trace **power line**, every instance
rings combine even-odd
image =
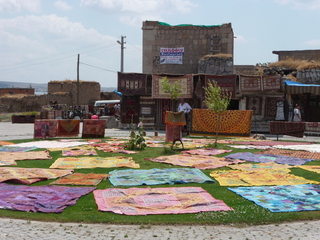
[[[103,68],[98,67],[88,64],[81,62],[79,63],[93,68],[94,68],[106,71],[110,72],[117,73],[117,71],[110,70]]]

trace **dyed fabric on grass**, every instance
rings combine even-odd
[[[34,147],[39,148],[54,149],[52,148],[60,149],[69,147],[73,147],[83,145],[89,144],[87,143],[89,142],[71,141],[64,141],[48,140],[44,140],[42,141],[38,141],[22,143],[11,145],[8,146],[13,147]]]
[[[0,147],[0,152],[25,152],[37,149],[34,147],[11,147],[3,146],[5,147]]]
[[[197,149],[185,151],[180,152],[184,154],[199,155],[204,155],[208,156],[213,155],[218,155],[223,153],[232,152],[232,150],[215,149],[211,148],[206,148],[208,149]]]
[[[31,168],[27,168],[7,167],[3,167],[1,168],[0,169],[0,182],[10,182],[22,184],[32,184],[32,183],[44,180],[50,179],[54,179],[65,176],[69,174],[73,173],[73,170],[63,170],[53,169]]]
[[[171,168],[169,169],[160,169],[138,170],[129,169],[127,170],[115,170],[109,173],[111,175],[109,181],[115,186],[126,186],[149,185],[171,184],[188,183],[213,183],[214,181],[206,175],[199,169],[175,168]]]
[[[33,160],[52,159],[52,158],[49,153],[49,151],[36,151],[32,152],[22,152],[24,153],[18,152],[0,152],[0,166],[11,165],[17,165],[16,160]]]
[[[250,145],[261,146],[268,146],[273,147],[277,145],[281,146],[294,145],[307,145],[311,143],[305,142],[285,142],[279,141],[261,140],[252,140],[250,141],[234,141],[234,144]]]
[[[320,166],[312,165],[301,165],[303,166],[298,166],[298,167],[306,170],[315,172],[320,174]]]
[[[320,153],[316,152],[301,151],[297,151],[278,149],[267,149],[269,150],[253,153],[256,154],[267,154],[276,155],[289,156],[299,158],[316,159],[320,159]]]
[[[305,145],[302,144],[298,145],[284,145],[286,146],[279,145],[275,145],[274,148],[280,149],[284,149],[299,150],[303,151],[318,152],[319,154],[320,150],[320,144],[311,144]]]
[[[288,184],[292,185],[301,184],[314,183],[318,184],[319,182],[314,181],[305,179],[288,173],[291,171],[288,169],[281,169],[271,170],[267,170],[251,171],[241,171],[237,170],[225,171],[214,171],[210,173],[210,176],[215,178],[219,182],[221,186],[251,186],[274,185],[288,185]]]
[[[59,179],[55,181],[50,183],[50,185],[60,184],[63,185],[97,185],[103,180],[107,179],[110,175],[108,174],[103,174],[87,173],[89,174],[81,173],[74,173],[69,175],[68,175]]]
[[[269,163],[264,163],[248,164],[242,163],[244,164],[231,165],[227,167],[238,170],[247,171],[254,171],[272,169],[274,170],[279,169],[286,169],[294,167],[286,164],[278,164],[274,162],[267,162]]]
[[[149,161],[164,163],[182,166],[192,167],[200,169],[211,169],[228,166],[228,165],[240,163],[245,162],[245,161],[237,159],[228,159],[209,156],[191,155],[187,154],[180,154],[182,155],[161,156],[153,159],[151,158],[145,158],[145,160],[151,160]]]
[[[87,157],[75,158],[71,157],[67,158],[59,158],[49,167],[52,168],[71,169],[92,168],[113,168],[122,167],[135,168],[139,168],[140,166],[133,161],[131,157],[124,157],[120,156],[118,157],[108,157],[104,158],[100,157]]]
[[[55,186],[32,186],[10,185],[4,183],[0,183],[0,208],[20,211],[33,212],[56,213],[60,213],[64,211],[64,209],[75,204],[80,197],[85,195],[89,193],[95,189],[95,187],[77,187]]]
[[[273,161],[273,162],[281,164],[297,165],[301,165],[307,162],[314,160],[314,159],[303,158],[299,158],[288,156],[275,155],[267,154],[255,154],[248,152],[238,152],[240,153],[236,153],[225,156],[225,158],[238,159],[255,162],[263,162],[265,163]]]
[[[13,142],[1,141],[0,140],[0,145],[4,145],[2,146],[6,145],[10,145],[15,144]]]
[[[228,189],[245,198],[256,203],[256,204],[273,212],[284,212],[305,211],[320,210],[320,185],[316,184],[302,184],[300,185],[283,185],[279,186],[249,187],[228,188]]]
[[[200,187],[158,188],[151,188],[136,188],[122,189],[114,188],[102,190],[95,190],[93,193],[99,211],[104,211],[113,212],[117,214],[134,215],[163,214],[174,214],[193,213],[213,211],[228,211],[233,210],[232,208],[227,206],[223,201],[215,199],[206,191]]]
[[[72,148],[64,149],[62,151],[62,156],[85,156],[98,155],[95,149],[87,147],[76,147]]]

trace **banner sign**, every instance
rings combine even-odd
[[[160,64],[182,64],[182,58],[184,54],[184,47],[179,47],[181,48],[160,48]]]

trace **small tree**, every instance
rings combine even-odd
[[[178,99],[177,98],[181,95],[180,88],[181,90],[181,80],[177,80],[173,83],[170,82],[167,77],[163,77],[160,81],[160,83],[164,92],[169,94],[169,96],[171,100],[172,106],[172,110],[173,108],[173,101]]]
[[[205,93],[205,98],[204,102],[206,106],[216,114],[217,114],[216,135],[215,143],[215,147],[217,147],[217,145],[218,133],[220,129],[221,121],[222,114],[226,112],[228,106],[231,100],[231,93],[229,92],[225,89],[219,87],[217,83],[218,82],[213,81],[209,82],[207,87],[204,87]]]

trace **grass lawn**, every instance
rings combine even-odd
[[[207,212],[192,214],[166,214],[160,215],[130,216],[98,211],[92,192],[89,194],[80,198],[74,206],[67,207],[63,212],[58,214],[50,213],[43,213],[25,212],[9,210],[0,210],[1,217],[12,218],[47,221],[70,222],[95,223],[124,224],[153,225],[160,224],[169,225],[176,224],[189,225],[206,224],[210,225],[231,224],[239,226],[250,224],[248,225],[278,223],[303,220],[320,220],[320,211],[309,211],[278,213],[273,213],[238,195],[230,191],[226,187],[220,186],[216,180],[215,183],[191,184],[167,185],[156,185],[150,186],[151,188],[172,187],[181,187],[194,186],[201,187],[207,191],[216,199],[223,200],[226,204],[234,209],[234,211],[216,212]],[[136,154],[130,155],[136,163],[140,164],[140,169],[165,168],[177,168],[179,166],[143,160],[145,157],[154,158],[162,155],[179,154],[179,150],[172,151],[167,148],[152,148],[148,147]],[[15,167],[38,168],[49,168],[54,161],[61,156],[61,151],[50,152],[52,160],[39,160],[17,161],[18,165]],[[312,180],[320,180],[319,174],[297,168],[291,170],[293,174]],[[74,172],[87,173],[109,173],[116,168],[95,168],[93,169],[75,169]],[[227,146],[227,144],[218,144],[219,149],[232,149],[232,153],[241,152],[253,152],[262,150],[235,149]],[[108,179],[97,185],[97,189],[114,188]],[[97,151],[100,157],[119,156],[124,156],[124,154],[116,153],[106,153],[101,151]],[[55,180],[47,180],[32,184],[31,186],[46,185]],[[320,165],[320,161],[307,162],[307,165]],[[16,140],[15,143],[33,141],[31,140]],[[212,170],[202,170],[208,176]],[[221,157],[230,153],[216,155]],[[218,170],[230,169],[226,167]],[[147,186],[136,186],[144,188]],[[45,149],[38,149],[39,151]]]

